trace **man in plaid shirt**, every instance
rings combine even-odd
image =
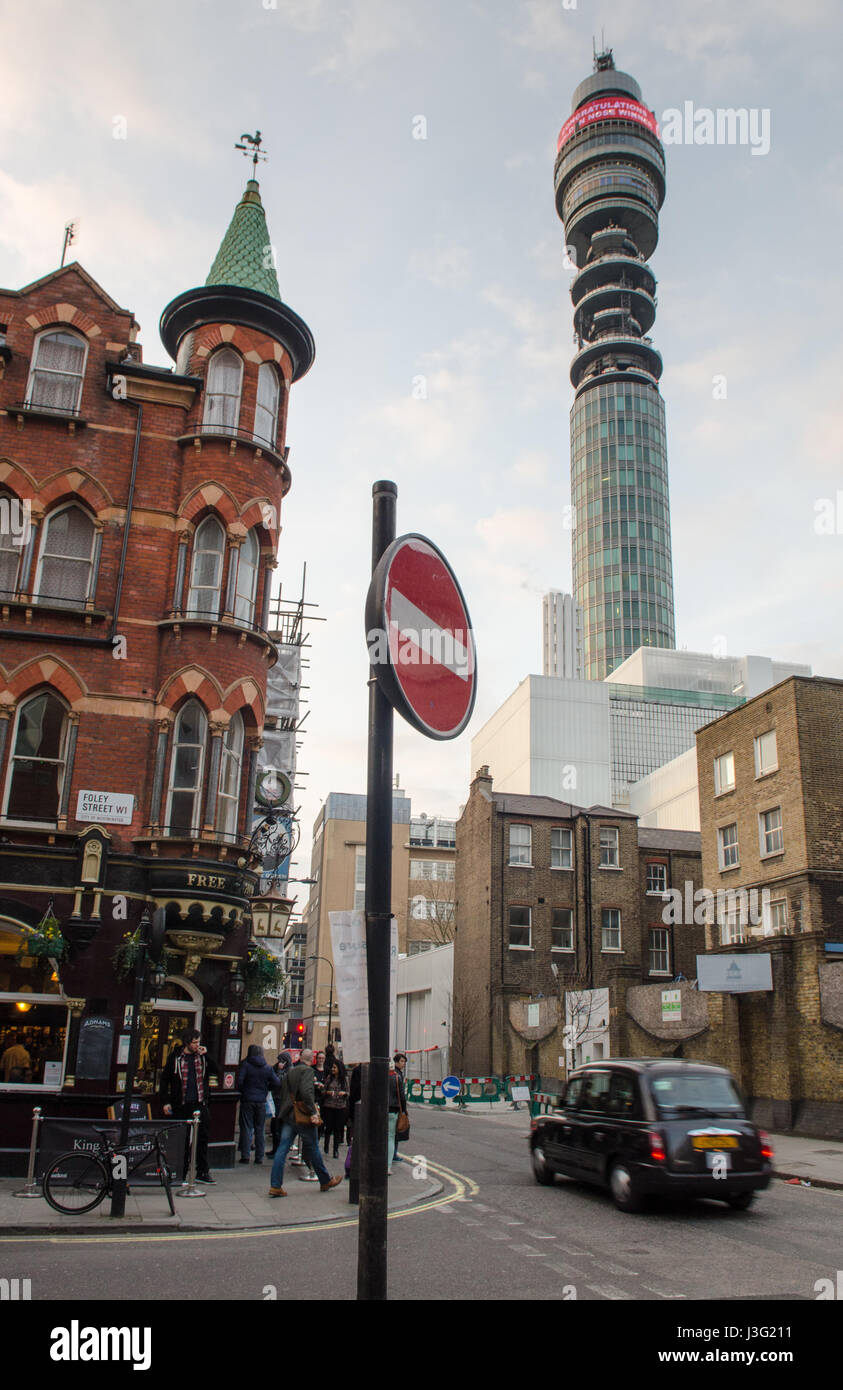
[[[193,1030],[184,1034],[182,1049],[176,1054],[175,1049],[169,1057],[162,1076],[163,1114],[179,1119],[191,1120],[195,1111],[199,1110],[199,1121],[196,1133],[197,1156],[196,1175],[198,1180],[208,1184],[216,1182],[209,1172],[209,1077],[218,1075],[218,1069],[201,1044],[200,1032]],[[189,1161],[189,1148],[185,1150],[185,1176]]]

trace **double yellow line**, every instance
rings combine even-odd
[[[274,1226],[232,1231],[171,1231],[146,1234],[134,1231],[77,1235],[70,1230],[42,1235],[34,1232],[18,1235],[0,1236],[0,1245],[20,1243],[83,1244],[100,1244],[132,1242],[184,1242],[208,1240],[247,1240],[339,1229],[358,1225],[356,1215],[327,1221],[317,1221],[286,1226]],[[439,1178],[451,1189],[416,1205],[388,1213],[388,1221],[410,1216],[477,1195],[479,1187],[472,1179],[428,1161],[426,1170]]]

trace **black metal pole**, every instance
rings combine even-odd
[[[369,680],[369,710],[366,864],[365,896],[370,1059],[363,1073],[361,1124],[363,1139],[360,1156],[360,1203],[358,1253],[358,1300],[383,1301],[387,1298],[387,1174],[391,905],[393,712],[372,671]],[[372,571],[395,537],[397,486],[391,481],[378,481],[373,486]]]
[[[139,926],[140,947],[136,965],[129,1051],[125,1079],[118,1145],[123,1151],[128,1143],[131,1117],[131,1102],[139,1051],[140,1029],[140,1008],[143,998],[148,950],[148,938],[149,914],[145,908]],[[115,1178],[113,1183],[110,1217],[123,1217],[125,1213],[127,1178]]]

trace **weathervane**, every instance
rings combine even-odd
[[[247,133],[242,134],[240,138],[243,143],[237,143],[234,147],[251,157],[255,174],[259,159],[265,161],[268,157],[267,153],[261,150],[262,139],[261,133],[258,129],[253,136]]]

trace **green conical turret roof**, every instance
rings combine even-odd
[[[257,180],[249,180],[242,198],[238,204],[205,283],[209,285],[236,286],[258,291],[280,301],[281,295],[273,262],[274,256]]]

